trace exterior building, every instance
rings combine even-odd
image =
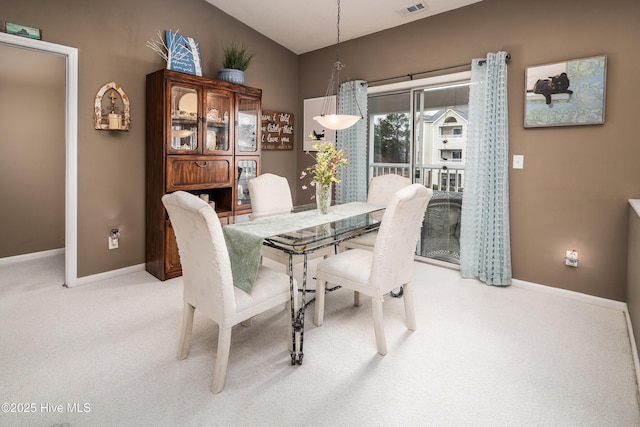
[[[466,112],[459,109],[448,108],[444,109],[426,111],[423,117],[422,135],[417,135],[418,138],[422,138],[421,165],[420,165],[426,185],[430,186],[437,185],[438,189],[447,190],[447,184],[454,189],[458,189],[464,187],[464,177],[465,155],[467,140],[468,116]]]

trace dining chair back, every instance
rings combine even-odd
[[[392,196],[399,190],[411,184],[411,180],[409,178],[395,174],[384,174],[371,178],[367,194],[367,203],[385,206],[388,204]]]
[[[382,206],[387,206],[392,196],[399,190],[412,184],[410,179],[396,174],[386,174],[371,178],[369,185],[367,196],[367,203]],[[371,232],[343,242],[340,246],[341,250],[355,248],[368,249],[372,250],[377,236],[377,232]],[[377,220],[381,220],[383,213],[375,212],[370,215]]]
[[[316,272],[316,297],[314,323],[318,326],[323,325],[326,285],[330,283],[369,296],[371,300],[378,353],[384,356],[387,352],[386,340],[384,332],[382,304],[384,296],[399,287],[403,287],[406,323],[409,330],[415,330],[416,326],[411,284],[415,250],[420,234],[420,229],[427,206],[433,192],[420,184],[412,184],[397,191],[391,199],[384,213],[373,250],[355,248],[338,254],[319,263]]]
[[[412,279],[415,251],[420,235],[420,231],[428,203],[432,196],[433,191],[420,184],[413,184],[400,190],[393,196],[384,213],[373,251],[373,260],[369,284],[379,289],[383,295]]]
[[[251,201],[252,209],[251,218],[254,219],[270,216],[283,214],[291,212],[293,205],[290,187],[287,178],[269,173],[265,173],[249,180],[248,185]]]
[[[229,356],[232,327],[265,311],[286,303],[290,309],[290,281],[289,276],[261,266],[251,292],[247,293],[234,286],[230,260],[221,225],[217,215],[212,207],[198,197],[183,191],[163,195],[162,201],[168,213],[176,237],[182,270],[184,309],[177,358],[181,360],[187,357],[192,330],[195,309],[216,323],[219,328],[217,351],[214,373],[211,389],[214,393],[220,392],[224,386]],[[287,321],[289,338],[291,335],[291,322]],[[287,319],[290,311],[286,311]]]
[[[258,219],[291,213],[293,205],[290,187],[287,178],[269,173],[265,173],[254,178],[248,181],[249,190],[252,203],[252,208],[251,219]],[[290,255],[279,249],[266,246],[262,246],[262,256],[278,263],[284,266],[287,273],[290,273],[289,264],[290,260],[292,266],[303,263],[304,259],[302,255]],[[307,259],[324,258],[333,254],[336,250],[332,247],[327,247],[307,254]]]

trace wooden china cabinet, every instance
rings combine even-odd
[[[145,256],[146,270],[161,280],[180,276],[182,272],[174,232],[161,200],[164,194],[179,190],[188,191],[212,203],[222,223],[226,223],[230,216],[251,212],[251,204],[246,181],[260,174],[260,142],[261,90],[254,88],[163,69],[148,75],[146,81],[146,252]]]

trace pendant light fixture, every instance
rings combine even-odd
[[[363,118],[362,113],[358,104],[355,96],[353,97],[357,108],[360,115],[352,115],[338,114],[339,96],[340,72],[347,67],[340,61],[340,0],[337,0],[338,9],[337,18],[337,54],[336,61],[333,66],[327,90],[324,98],[320,115],[312,118],[326,129],[337,130],[342,130],[351,127],[359,120]],[[332,100],[332,94],[335,94],[335,100]]]

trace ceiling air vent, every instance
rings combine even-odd
[[[402,16],[407,16],[411,14],[416,13],[427,10],[428,8],[427,4],[424,1],[397,11]]]

